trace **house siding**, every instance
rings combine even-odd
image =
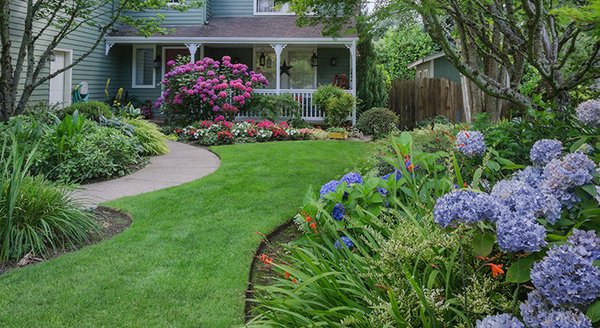
[[[118,83],[117,88],[121,87],[127,90],[129,94],[135,96],[136,102],[140,103],[145,102],[150,100],[154,102],[161,96],[161,90],[160,83],[162,78],[160,69],[155,70],[156,77],[155,80],[156,84],[154,88],[133,88],[132,83],[133,46],[129,45],[120,45],[117,49],[113,49],[115,53],[119,54],[118,62],[121,69],[117,83]],[[162,55],[162,45],[156,45],[156,55]]]
[[[318,58],[317,79],[318,85],[331,84],[333,81],[336,75],[346,74],[349,79],[350,65],[350,57],[349,50],[344,48],[318,48]],[[331,57],[335,57],[337,62],[335,66],[331,65]]]
[[[104,90],[108,78],[118,74],[118,66],[115,61],[116,54],[105,56],[102,42],[95,51],[71,70],[73,87],[84,81],[88,82],[90,100],[105,100]],[[73,62],[91,48],[99,35],[99,29],[87,26],[82,26],[62,41],[56,48],[72,51]],[[23,23],[26,15],[26,2],[20,1],[10,1],[11,13],[10,34],[12,43],[11,54],[15,64],[24,27]],[[41,102],[47,102],[49,95],[49,81],[34,90],[28,104],[35,104]],[[57,30],[49,28],[36,44],[36,57],[40,56],[50,42]],[[48,63],[40,76],[44,77],[51,71]],[[34,22],[34,31],[38,30],[43,26],[42,22]],[[23,75],[19,85],[19,90],[23,89],[25,82]],[[111,10],[112,6],[106,6],[106,11]],[[115,92],[113,87],[109,92]]]
[[[180,11],[173,9],[153,10],[149,10],[141,12],[128,12],[125,14],[131,17],[139,19],[153,18],[160,14],[160,15],[164,15],[164,20],[162,23],[163,26],[180,26],[201,25],[205,24],[207,19],[205,6],[199,8],[189,9],[185,11]]]
[[[211,7],[212,17],[226,17],[249,16],[254,16],[254,0],[209,0]]]

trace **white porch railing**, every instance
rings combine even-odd
[[[281,89],[279,94],[290,94],[299,104],[303,119],[308,122],[320,122],[324,120],[325,116],[323,111],[319,110],[317,106],[312,102],[313,96],[317,89]],[[238,119],[250,119],[259,117],[259,113],[246,112],[238,114]],[[256,94],[269,95],[277,95],[277,90],[273,89],[258,89],[254,91]],[[288,118],[292,116],[292,113],[285,112],[282,113],[284,118]],[[346,92],[351,94],[352,90],[345,90]]]

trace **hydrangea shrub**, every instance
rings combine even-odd
[[[582,103],[576,108],[576,115],[578,120],[583,124],[590,127],[600,127],[600,99],[593,100],[589,100]]]
[[[162,81],[163,91],[155,106],[161,108],[169,118],[189,122],[201,120],[213,120],[220,116],[233,118],[252,96],[255,89],[268,85],[268,80],[262,75],[249,70],[248,66],[241,64],[233,64],[229,56],[224,56],[221,62],[208,57],[194,63],[189,63],[178,66],[175,61],[170,61],[166,64],[170,69],[165,75]]]

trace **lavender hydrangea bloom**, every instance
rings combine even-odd
[[[587,231],[576,229],[574,229],[572,235],[568,238],[568,242],[572,245],[571,248],[573,252],[586,259],[593,261],[600,260],[600,239],[594,231]]]
[[[562,328],[591,328],[592,326],[590,320],[582,313],[578,310],[574,309],[557,308],[553,308],[544,300],[542,295],[537,291],[533,291],[528,294],[528,299],[520,305],[520,312],[527,327],[532,328],[553,328],[557,327]]]
[[[342,203],[337,203],[334,207],[332,211],[332,216],[335,220],[340,221],[342,221],[344,217],[345,213],[345,208]]]
[[[363,182],[362,176],[358,173],[352,172],[345,175],[341,178],[340,183],[342,183],[347,182],[345,183],[349,186],[353,184],[362,184]]]
[[[535,221],[534,217],[523,214],[508,211],[498,220],[496,225],[497,231],[497,242],[501,250],[512,252],[536,252],[546,245],[545,236],[546,238],[546,229]]]
[[[538,167],[529,166],[524,169],[518,172],[514,175],[513,179],[524,182],[533,188],[538,189],[541,185],[544,179],[543,169]]]
[[[536,216],[542,213],[544,206],[543,201],[544,199],[540,193],[524,182],[517,180],[501,180],[494,186],[490,195],[504,204],[508,209],[517,213],[528,214]]]
[[[345,236],[342,236],[341,239],[345,247],[349,249],[353,247],[354,245],[352,241],[349,237]],[[334,247],[337,249],[340,249],[342,245],[341,244],[339,240],[334,243]]]
[[[402,173],[397,169],[394,170],[396,171],[387,174],[381,177],[384,180],[388,181],[390,176],[395,175],[396,182],[402,178]]]
[[[498,314],[500,315],[488,316],[481,320],[477,320],[476,328],[525,328],[525,326],[516,318],[508,314]]]
[[[552,193],[563,205],[571,206],[580,199],[573,193],[573,188],[584,185],[592,181],[595,168],[595,163],[583,153],[576,152],[567,155],[562,160],[556,159],[551,161],[544,169],[544,175],[545,179],[542,187]]]
[[[339,181],[335,180],[331,180],[331,181],[322,186],[320,190],[320,194],[321,198],[324,198],[325,195],[335,192],[339,184],[340,184]]]
[[[600,186],[596,186],[595,188],[596,190],[596,194],[595,198],[598,203],[600,204]]]
[[[377,191],[382,195],[380,196],[386,197],[388,194],[388,190],[385,188],[381,187],[377,187]]]
[[[495,221],[502,212],[501,205],[496,202],[490,195],[483,193],[477,193],[470,191],[460,190],[449,193],[439,198],[436,202],[434,209],[434,222],[443,228],[460,223],[470,224],[485,220]]]
[[[595,100],[589,100],[580,104],[576,110],[576,115],[579,121],[583,124],[592,127],[600,127],[600,98]]]
[[[486,147],[483,134],[478,131],[460,131],[456,137],[455,145],[458,150],[467,156],[480,156],[484,154],[486,150]]]
[[[530,158],[533,163],[540,166],[544,166],[554,159],[559,158],[563,150],[563,146],[561,141],[552,139],[543,139],[536,142],[533,146],[530,151]]]
[[[531,273],[531,278],[533,283],[537,290],[547,302],[554,306],[566,306],[585,305],[590,303],[600,296],[600,269],[594,266],[591,260],[580,256],[573,248],[568,245],[563,245],[551,249],[543,260],[534,264]]]

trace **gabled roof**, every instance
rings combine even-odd
[[[208,24],[195,26],[166,26],[173,31],[166,35],[156,35],[152,38],[160,37],[165,39],[172,38],[205,38],[210,39],[223,38],[227,39],[238,38],[258,39],[262,38],[285,39],[321,39],[326,38],[331,39],[331,37],[323,37],[322,32],[323,26],[321,25],[302,27],[297,26],[295,16],[251,16],[247,17],[217,17],[210,19]],[[110,38],[127,37],[138,37],[139,35],[135,29],[128,27],[124,27],[108,35]],[[340,39],[357,39],[357,33],[340,35]]]
[[[407,66],[409,70],[410,69],[414,68],[419,65],[430,61],[438,58],[445,57],[445,53],[443,52],[437,52],[430,55],[424,57],[414,62],[411,63]]]

